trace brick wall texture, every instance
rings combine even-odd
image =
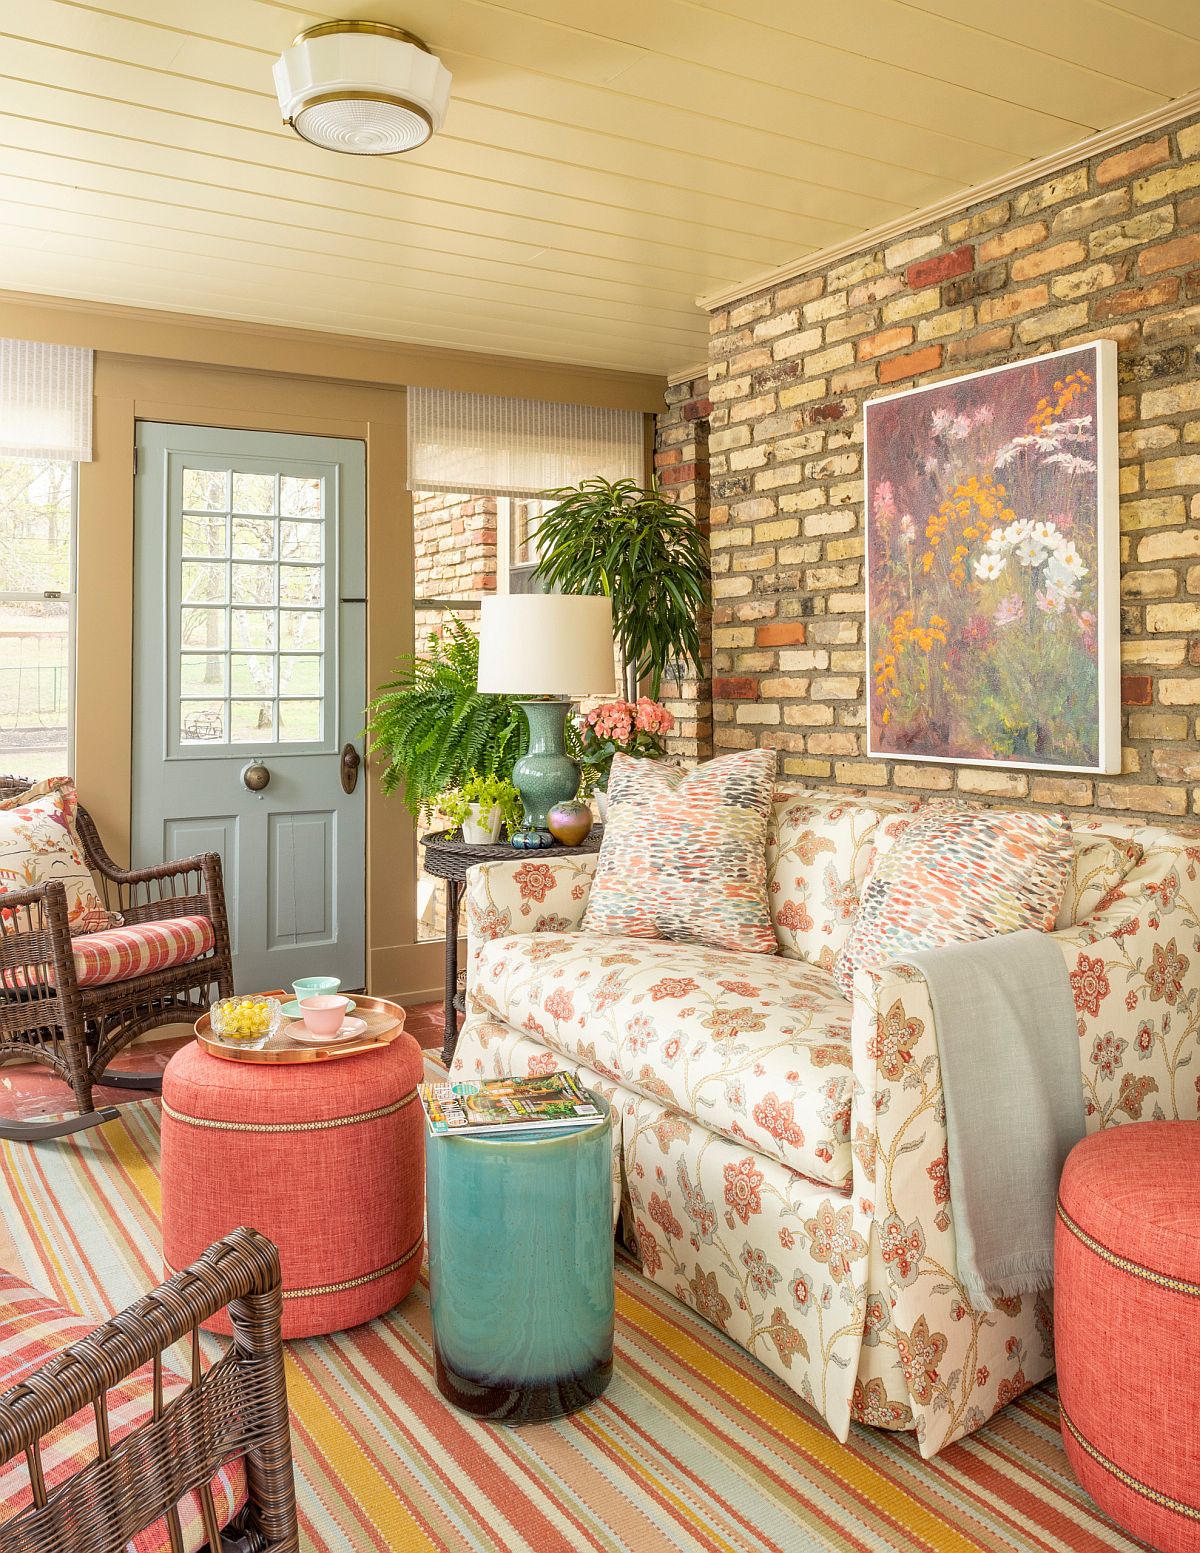
[[[713,409],[707,395],[708,381],[704,376],[669,386],[666,393],[667,408],[657,419],[654,464],[659,489],[692,511],[702,532],[709,534],[709,418]],[[705,672],[698,677],[693,671],[684,676],[680,686],[671,677],[664,681],[661,698],[677,719],[674,733],[667,740],[669,754],[693,761],[708,759],[713,755],[713,732],[711,678],[711,620],[701,621],[701,638]]]
[[[439,493],[413,493],[415,595],[418,599],[430,597],[471,597],[495,591],[497,564],[497,505],[495,497]]]
[[[712,316],[708,382],[680,386],[659,428],[660,477],[698,493],[707,481],[714,590],[712,708],[715,750],[775,744],[785,773],[809,781],[963,793],[1154,817],[1200,812],[1200,143],[1200,120],[1179,123],[830,267],[752,295]],[[1118,344],[1122,577],[1123,771],[1107,778],[866,759],[864,752],[863,402],[873,395],[1101,338]]]

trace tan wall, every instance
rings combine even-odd
[[[137,419],[360,438],[367,445],[367,681],[372,688],[386,679],[398,654],[411,650],[413,581],[412,510],[405,479],[405,382],[649,409],[662,387],[647,377],[432,351],[281,329],[245,328],[214,321],[0,294],[0,335],[96,347],[94,460],[80,467],[75,776],[114,856],[127,861],[130,836],[133,636],[133,453]],[[367,896],[368,986],[407,997],[435,994],[441,985],[441,945],[415,943],[415,846],[411,824],[398,800],[385,800],[367,771]]]
[[[1200,123],[1193,119],[1155,132],[846,258],[722,306],[712,317],[709,366],[715,742],[718,749],[774,744],[785,772],[806,780],[975,793],[1150,816],[1200,814],[1200,388],[1196,343],[1200,314]],[[872,396],[1099,338],[1118,343],[1122,557],[1123,772],[1100,779],[864,758],[863,403]]]

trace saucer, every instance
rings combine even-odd
[[[297,1000],[293,999],[282,1004],[282,1014],[288,1018],[296,1020],[302,1020],[302,1014]],[[347,998],[347,1015],[357,1006],[353,999]]]
[[[316,1035],[309,1031],[301,1022],[289,1028],[286,1033],[290,1039],[312,1046],[326,1046],[339,1044],[350,1039],[361,1037],[367,1032],[368,1026],[364,1020],[351,1017],[345,1020],[339,1031],[330,1036]]]

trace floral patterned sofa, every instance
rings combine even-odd
[[[845,1439],[851,1420],[916,1432],[926,1457],[968,1432],[1053,1369],[1051,1293],[1007,1300],[997,1312],[972,1309],[958,1281],[938,1052],[928,989],[918,970],[901,962],[858,974],[848,1002],[830,975],[878,843],[921,808],[919,802],[829,790],[777,791],[767,852],[777,957],[580,932],[596,857],[485,863],[468,874],[468,1012],[453,1066],[455,1077],[499,1076],[569,1067],[615,1103],[624,1231],[646,1274],[700,1312],[781,1376]],[[1200,838],[1105,818],[1077,824],[1075,861],[1056,931],[1078,1010],[1080,1068],[1090,1130],[1150,1118],[1200,1115]]]

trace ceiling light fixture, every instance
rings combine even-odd
[[[283,121],[310,143],[334,151],[357,155],[387,155],[412,150],[425,142],[442,126],[449,98],[451,75],[421,39],[401,28],[384,23],[342,20],[322,23],[299,33],[272,68]]]

